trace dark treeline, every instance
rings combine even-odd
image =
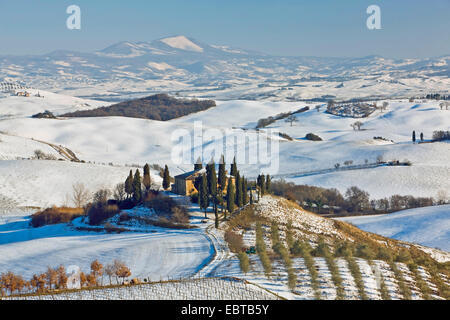
[[[435,141],[439,141],[450,140],[450,131],[434,131],[433,133],[432,140]]]
[[[277,114],[277,115],[266,118],[259,119],[257,123],[256,129],[263,128],[275,122],[275,121],[288,118],[290,116],[300,113],[305,112],[309,110],[309,106],[307,106],[292,112],[288,112]]]
[[[296,185],[293,183],[282,180],[272,181],[271,190],[273,194],[284,197],[290,200],[295,201],[304,207],[320,214],[353,215],[364,214],[389,213],[401,210],[442,204],[444,200],[435,201],[432,197],[416,197],[409,195],[404,196],[400,195],[393,195],[387,198],[371,200],[369,193],[354,186],[347,189],[343,196],[337,189],[328,189],[314,186],[302,185]]]
[[[65,117],[94,117],[117,116],[150,119],[154,120],[165,121],[187,115],[191,113],[202,111],[217,105],[214,100],[181,99],[177,99],[165,94],[158,94],[147,97],[128,101],[126,101],[106,107],[102,107],[91,110],[78,111],[61,115]]]
[[[442,95],[438,93],[433,93],[435,94],[428,94],[424,97],[427,99],[442,100],[450,100],[450,95],[448,95],[442,94]]]

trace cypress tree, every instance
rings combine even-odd
[[[230,178],[228,182],[227,191],[227,211],[231,213],[234,212],[235,206],[235,188],[231,178]]]
[[[208,192],[213,203],[214,211],[214,212],[217,216],[217,179],[214,160],[213,162],[213,160],[208,164],[207,171]]]
[[[243,205],[246,205],[248,202],[247,184],[247,181],[244,176],[241,180],[242,180],[242,191]]]
[[[261,196],[264,196],[266,190],[265,185],[265,177],[266,176],[262,175],[260,177],[260,182]]]
[[[215,165],[214,161],[211,161],[207,166],[207,176],[208,188],[208,192],[211,197],[214,197],[217,193],[217,178],[216,174]]]
[[[267,193],[271,194],[270,193],[271,183],[271,178],[269,174],[267,174],[266,177],[265,190],[266,188]]]
[[[414,130],[412,134],[412,140],[414,144],[416,141],[416,134]]]
[[[169,189],[170,185],[170,175],[169,170],[167,165],[165,165],[165,167],[163,175],[163,187],[165,190]]]
[[[194,169],[195,171],[199,170],[203,168],[202,162],[200,157],[199,157],[194,165]]]
[[[242,179],[240,176],[239,170],[237,173],[236,182],[236,204],[240,209],[243,205],[243,188]]]
[[[236,157],[234,157],[233,162],[231,165],[230,170],[230,175],[234,176],[235,177],[237,176],[238,170],[237,171]]]
[[[125,191],[127,195],[127,198],[131,197],[130,196],[133,192],[133,177],[132,170],[130,170],[129,176],[127,178],[125,182]]]
[[[218,183],[221,190],[225,190],[226,180],[226,173],[224,156],[222,155],[219,165]]]
[[[133,192],[133,200],[135,203],[139,203],[142,199],[141,179],[140,173],[141,172],[137,169],[135,174],[134,177],[132,186]]]
[[[147,192],[150,190],[151,185],[150,168],[148,164],[145,164],[144,168],[143,185],[144,185]]]
[[[209,205],[208,191],[207,186],[207,182],[206,175],[204,174],[202,174],[200,182],[199,195],[199,201],[200,209],[203,209],[205,213],[205,219],[207,216],[206,212]]]
[[[422,131],[420,135],[420,139],[423,143],[424,139],[424,136]]]

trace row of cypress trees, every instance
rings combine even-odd
[[[271,185],[271,179],[270,175],[267,175],[262,174],[258,175],[256,183],[258,192],[258,196],[262,196],[265,194],[270,193]]]
[[[226,212],[233,213],[236,207],[241,208],[249,202],[248,189],[248,182],[243,175],[242,178],[237,168],[236,159],[233,160],[230,169],[231,176],[234,177],[235,183],[232,183],[232,177],[228,178],[226,174],[226,166],[224,156],[222,155],[221,160],[218,166],[218,176],[216,173],[216,165],[213,159],[206,166],[206,174],[202,174],[199,179],[198,187],[199,193],[199,203],[200,207],[205,213],[205,218],[208,207],[212,204],[215,215],[216,223],[216,227],[218,227],[218,205],[222,206],[222,211],[226,219]],[[201,169],[203,165],[198,160],[194,167],[195,171]],[[226,197],[224,193],[226,187]],[[226,199],[226,206],[225,203],[225,197]]]
[[[150,191],[152,184],[152,180],[150,174],[150,166],[147,164],[144,165],[143,172],[144,170],[142,179],[139,169],[136,169],[134,176],[132,170],[130,170],[129,174],[125,181],[124,190],[127,196],[127,199],[132,199],[134,203],[140,203],[143,199],[143,194],[142,185],[147,193]],[[170,175],[169,170],[167,165],[165,165],[163,176],[163,187],[166,191],[170,186]]]

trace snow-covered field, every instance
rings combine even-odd
[[[404,241],[417,243],[425,246],[437,248],[450,252],[450,205],[439,206],[411,209],[384,215],[349,217],[339,219],[353,224],[363,230],[379,234],[388,237]]]
[[[249,139],[248,143],[237,143],[227,140],[226,147],[227,163],[231,162],[235,152],[242,155],[256,147],[258,136],[279,142],[279,168],[268,169],[262,164],[240,164],[241,170],[248,176],[255,177],[261,170],[274,175],[280,174],[289,181],[337,188],[344,192],[348,186],[356,185],[369,191],[372,197],[379,198],[397,193],[419,196],[436,196],[438,191],[450,189],[450,143],[435,143],[411,144],[411,134],[414,129],[418,136],[423,131],[426,142],[430,139],[434,130],[449,130],[450,111],[439,109],[438,102],[411,102],[391,101],[388,109],[382,113],[378,111],[363,121],[362,131],[354,131],[349,125],[356,120],[327,114],[324,106],[318,113],[311,104],[311,110],[297,115],[298,123],[291,125],[280,120],[267,127],[287,134],[295,140],[288,141],[263,130],[259,132],[253,130],[258,119],[276,115],[281,112],[293,111],[303,107],[306,103],[246,101],[233,101],[219,102],[217,107],[166,122],[118,117],[92,118],[82,118],[59,120],[20,118],[0,121],[0,130],[13,135],[41,140],[70,148],[80,159],[88,161],[123,163],[151,163],[168,164],[173,175],[191,169],[192,165],[185,162],[181,164],[174,163],[174,157],[181,154],[174,148],[180,145],[173,133],[182,128],[192,138],[194,134],[194,122],[200,121],[205,129],[218,129],[228,138],[245,135]],[[412,167],[397,167],[335,172],[320,175],[302,176],[297,174],[306,171],[334,168],[335,164],[351,160],[355,164],[374,163],[380,155],[385,160],[411,160]],[[221,137],[205,135],[200,146],[186,147],[187,141],[182,142],[194,162],[194,152],[203,152],[204,162],[208,161],[213,153],[222,153],[222,149],[216,150]],[[325,141],[315,142],[305,140],[304,136],[311,132],[318,135]],[[7,110],[8,101],[0,98],[0,106]],[[374,140],[374,136],[381,136],[390,141]]]
[[[233,279],[221,278],[207,278],[203,279],[186,280],[179,282],[166,282],[147,284],[135,286],[102,289],[88,290],[58,294],[44,295],[24,298],[27,300],[276,300],[278,297],[254,285]]]
[[[96,259],[105,264],[110,263],[115,259],[123,260],[130,268],[133,277],[145,278],[157,281],[169,278],[184,278],[194,275],[208,261],[213,253],[211,245],[199,229],[185,230],[175,230],[153,227],[151,231],[143,233],[135,232],[126,232],[119,234],[110,234],[103,232],[78,231],[64,224],[52,225],[32,229],[29,225],[29,217],[17,216],[3,217],[0,221],[0,273],[12,271],[29,279],[33,274],[45,272],[48,266],[56,267],[62,264],[67,267],[71,265],[77,265],[85,272],[89,272],[91,262]]]
[[[56,115],[74,111],[91,109],[112,104],[106,102],[95,100],[83,99],[65,95],[63,94],[57,94],[47,91],[35,89],[20,89],[15,92],[26,92],[30,93],[30,97],[17,96],[6,94],[1,98],[2,102],[0,105],[0,120],[11,118],[26,117],[30,117],[35,114],[43,112],[46,110],[50,111]],[[42,97],[36,97],[37,93]]]
[[[235,148],[238,154],[248,153],[255,146],[257,137],[279,143],[279,170],[268,171],[258,164],[238,163],[239,168],[246,177],[254,177],[261,172],[284,176],[289,181],[345,190],[349,186],[356,185],[369,192],[372,198],[388,197],[393,194],[421,196],[436,196],[439,190],[450,190],[450,143],[411,144],[411,132],[416,129],[417,137],[422,131],[427,142],[435,130],[449,130],[450,111],[440,110],[437,102],[389,101],[389,108],[382,113],[377,111],[364,121],[363,130],[355,132],[350,126],[356,119],[338,117],[325,113],[323,106],[319,112],[309,103],[311,110],[297,115],[298,122],[291,125],[280,119],[259,132],[254,129],[258,119],[302,108],[306,103],[255,101],[218,101],[217,107],[166,122],[118,117],[59,119],[31,119],[31,115],[48,109],[58,114],[107,104],[41,92],[45,98],[0,96],[0,145],[0,218],[0,272],[11,270],[28,278],[35,273],[45,271],[47,266],[77,264],[86,272],[92,259],[107,263],[118,257],[131,267],[132,275],[153,280],[194,276],[239,276],[287,298],[309,299],[314,297],[308,282],[310,278],[303,259],[294,259],[294,267],[301,280],[293,294],[287,289],[285,268],[278,261],[274,262],[275,277],[268,279],[264,276],[259,260],[252,256],[252,272],[247,275],[241,273],[237,261],[224,245],[222,234],[209,228],[212,222],[192,230],[159,229],[113,234],[79,231],[66,225],[53,225],[33,229],[28,226],[30,212],[23,208],[69,204],[73,183],[81,182],[92,192],[102,188],[111,188],[124,181],[131,168],[125,164],[168,164],[172,176],[192,168],[189,163],[175,164],[171,154],[176,144],[171,135],[179,128],[194,136],[194,122],[200,121],[205,129],[220,129],[228,138],[236,134],[249,136],[249,143],[227,143],[227,148]],[[386,216],[352,218],[348,220],[363,229],[395,238],[449,250],[449,206],[413,210]],[[385,167],[303,176],[301,172],[333,168],[335,164],[350,160],[355,164],[374,163],[380,155],[386,160],[411,160],[412,167]],[[295,220],[300,232],[310,230],[314,233],[340,236],[331,222],[299,210]],[[79,163],[64,161],[15,160],[31,157],[36,148],[59,157],[53,148],[41,141],[69,147],[80,159],[97,163]],[[380,298],[376,271],[364,261],[358,261],[367,293],[372,300]],[[315,258],[314,262],[319,272],[320,287],[323,298],[333,298],[337,295],[324,259]],[[339,270],[346,283],[346,298],[359,298],[346,261],[338,260]],[[274,206],[274,202],[263,198],[259,204],[269,219],[286,219],[287,213]],[[196,150],[203,148],[203,160],[208,162],[219,140],[216,136],[205,136]],[[294,141],[288,141],[266,130],[273,129],[288,134]],[[314,142],[303,139],[310,132],[319,135],[324,141]],[[228,152],[226,161],[230,164],[235,152]],[[375,140],[374,136],[381,136],[394,142]],[[152,172],[154,181],[161,182],[156,172]],[[398,297],[398,289],[393,289],[392,298]],[[395,283],[387,274],[386,283]],[[117,166],[98,164],[112,162]],[[246,241],[254,241],[251,235]]]
[[[0,161],[0,195],[14,202],[21,207],[25,206],[44,207],[55,205],[73,205],[71,201],[71,197],[73,193],[73,185],[77,183],[81,183],[85,185],[86,189],[92,193],[102,188],[107,188],[111,190],[118,183],[124,182],[130,170],[135,171],[135,168],[123,167],[116,167],[105,165],[97,165],[86,163],[77,163],[65,161],[31,160],[9,160],[5,161]],[[160,177],[156,175],[152,175],[155,181],[161,181]],[[0,207],[2,207],[1,198],[0,196]]]

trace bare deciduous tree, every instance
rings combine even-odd
[[[382,155],[378,155],[376,159],[377,163],[381,163],[385,160],[384,159]]]
[[[72,200],[74,204],[77,208],[80,208],[87,204],[91,197],[89,192],[84,185],[85,184],[80,183],[76,183],[72,185],[72,189],[73,187]]]
[[[358,131],[361,130],[361,126],[363,126],[363,123],[361,121],[358,121],[354,122],[354,123],[350,125],[355,131],[358,130]]]
[[[449,201],[449,197],[446,191],[444,190],[439,190],[437,194],[437,201],[439,205],[445,204]]]
[[[106,189],[101,189],[94,193],[93,197],[93,201],[96,203],[105,203],[108,201],[108,197],[109,197],[111,193],[110,190]]]
[[[105,273],[108,277],[109,279],[109,283],[111,286],[112,282],[112,278],[115,274],[115,268],[114,264],[108,264],[109,265],[106,265],[105,269]]]
[[[113,192],[113,196],[115,200],[122,201],[124,200],[126,196],[125,189],[125,184],[123,183],[118,183],[115,187]]]
[[[296,116],[295,115],[292,115],[288,116],[285,120],[285,122],[290,123],[290,126],[294,125],[292,124],[299,121],[298,120]]]

